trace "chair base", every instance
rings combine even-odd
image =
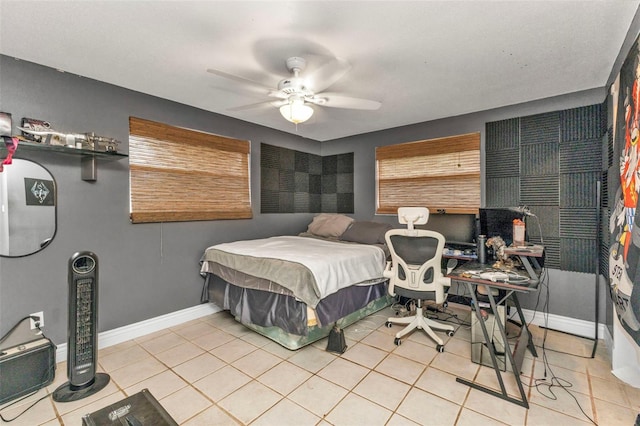
[[[423,308],[420,303],[416,309],[416,315],[408,317],[389,317],[387,323],[388,328],[393,324],[406,324],[406,327],[397,333],[396,332],[395,344],[400,346],[401,338],[417,328],[425,331],[437,344],[438,351],[442,352],[444,348],[444,342],[432,329],[448,331],[446,335],[453,336],[455,329],[452,325],[444,324],[425,317]]]

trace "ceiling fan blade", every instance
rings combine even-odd
[[[242,111],[249,110],[264,109],[282,106],[287,101],[266,101],[241,106],[229,108],[228,107],[227,111]]]
[[[273,88],[267,86],[257,82],[241,77],[224,72],[219,70],[213,69],[207,69],[207,72],[215,75],[241,84],[243,89],[255,93],[265,96],[270,94],[273,90]]]
[[[377,101],[351,97],[335,93],[326,92],[315,96],[315,97],[306,100],[310,102],[321,106],[339,108],[366,110],[376,110],[380,108],[382,104]]]
[[[288,98],[290,95],[278,90],[271,90],[268,94],[269,97],[273,97],[283,99],[288,99]]]
[[[304,75],[304,79],[307,87],[314,92],[317,93],[331,86],[346,74],[350,70],[351,66],[347,61],[339,58],[333,58],[313,71]]]

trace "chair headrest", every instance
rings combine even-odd
[[[399,207],[398,210],[398,219],[400,224],[407,224],[409,229],[413,230],[415,225],[422,225],[427,223],[429,216],[429,209],[425,207]]]

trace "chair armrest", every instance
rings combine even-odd
[[[387,278],[391,278],[394,276],[394,272],[392,270],[392,263],[391,261],[387,261],[386,266],[383,272],[383,276]]]
[[[443,288],[444,287],[450,287],[451,285],[451,279],[447,277],[443,277],[438,280],[442,283]]]

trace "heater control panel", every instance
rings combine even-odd
[[[75,273],[82,275],[91,273],[95,269],[96,265],[96,259],[85,254],[77,257],[73,260],[72,264],[72,268]]]

